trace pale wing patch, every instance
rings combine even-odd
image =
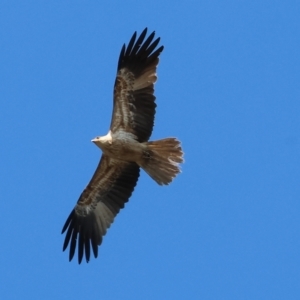
[[[136,90],[142,89],[147,87],[152,84],[153,84],[157,81],[156,68],[158,64],[159,60],[158,57],[149,67],[145,69],[141,75],[137,78],[135,80],[133,85],[133,89]]]
[[[141,76],[135,80],[133,87],[134,90],[138,90],[144,88],[145,88],[154,83],[157,81],[157,78],[155,70],[152,69],[145,73]]]
[[[103,202],[98,202],[98,203],[94,212],[97,217],[97,223],[101,232],[102,236],[104,236],[105,235],[107,230],[110,226],[111,224],[114,220],[115,215],[112,212]]]

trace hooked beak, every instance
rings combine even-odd
[[[97,139],[98,138],[95,138],[91,140],[91,142],[96,143]]]

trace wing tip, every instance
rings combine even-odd
[[[90,247],[92,244],[93,253],[95,258],[99,257],[98,256],[98,246],[100,246],[102,242],[102,234],[97,230],[93,229],[93,223],[95,222],[93,213],[89,216],[83,218],[83,217],[77,215],[74,208],[73,209],[64,225],[62,232],[63,233],[66,231],[65,239],[63,245],[63,252],[69,247],[69,254],[68,259],[70,263],[73,259],[77,248],[78,258],[78,264],[80,264],[85,256],[87,264],[90,260]]]
[[[135,31],[130,40],[127,46],[124,43],[119,56],[118,65],[118,71],[122,68],[127,67],[132,64],[138,65],[148,63],[160,55],[164,48],[164,46],[160,46],[159,48],[155,50],[160,41],[160,37],[159,37],[153,41],[156,32],[154,31],[148,35],[147,39],[145,40],[148,30],[147,26],[141,33],[137,38],[137,31]]]

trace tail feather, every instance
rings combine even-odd
[[[144,152],[142,160],[140,166],[160,185],[166,185],[170,183],[177,175],[180,171],[179,164],[183,162],[183,152],[180,143],[177,139],[173,138],[168,138],[160,140],[144,143],[147,145],[147,149]]]

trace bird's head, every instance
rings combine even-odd
[[[103,150],[108,146],[112,144],[112,138],[110,132],[107,135],[103,136],[98,136],[91,140],[94,143],[101,149]]]

